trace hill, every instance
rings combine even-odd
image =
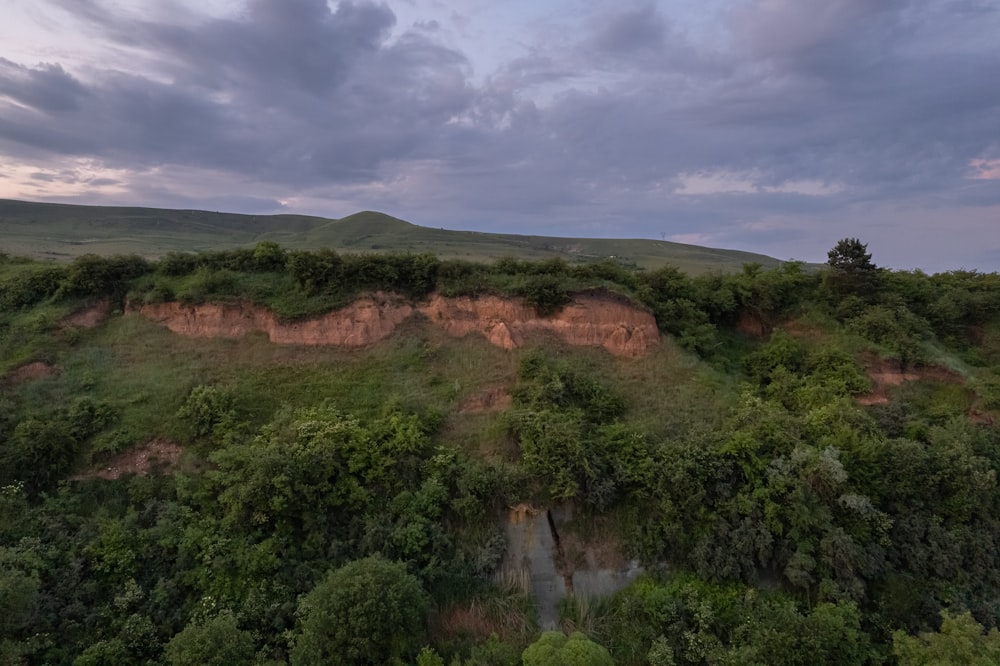
[[[105,255],[119,253],[155,258],[170,252],[200,252],[250,246],[268,240],[293,249],[331,248],[337,251],[431,253],[440,257],[484,261],[509,256],[525,259],[561,258],[571,262],[591,262],[611,259],[623,264],[652,269],[669,263],[691,274],[739,271],[744,263],[757,263],[772,269],[782,262],[764,255],[655,240],[565,238],[444,230],[418,226],[381,213],[368,211],[337,219],[295,215],[249,215],[193,210],[91,206],[0,200],[0,250],[16,255],[62,260],[88,253]]]
[[[68,263],[0,257],[0,664],[440,664],[524,666],[533,654],[567,646],[617,664],[929,663],[958,648],[994,664],[1000,613],[1000,275],[958,272],[935,275],[881,270],[866,260],[809,272],[798,264],[692,276],[670,267],[638,272],[614,263],[503,260],[484,265],[415,254],[302,253],[263,241],[253,247],[165,257],[156,263],[129,256],[82,256]]]

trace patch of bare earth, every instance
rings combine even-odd
[[[819,327],[805,323],[800,320],[791,319],[781,324],[780,328],[793,337],[814,340],[819,339],[823,337],[823,331]]]
[[[96,327],[108,319],[111,311],[111,305],[110,300],[105,299],[94,305],[80,310],[69,315],[62,320],[62,324],[69,327],[89,329]]]
[[[114,480],[126,475],[147,475],[152,472],[171,469],[175,466],[182,452],[182,448],[177,444],[168,440],[156,438],[121,453],[110,460],[97,465],[72,478],[76,480],[83,480],[97,478],[109,480]]]
[[[516,599],[499,597],[459,602],[443,608],[432,614],[430,621],[430,631],[432,636],[438,640],[444,641],[471,638],[477,643],[482,643],[495,633],[501,640],[516,641],[532,632],[533,628],[531,620],[519,605]]]
[[[15,385],[25,382],[57,376],[59,373],[59,369],[53,365],[43,361],[35,361],[20,366],[16,368],[0,380],[0,384]]]
[[[512,397],[506,389],[498,386],[489,388],[475,395],[469,397],[460,404],[458,408],[459,413],[475,413],[499,411],[509,408],[512,404]]]
[[[618,356],[640,357],[659,344],[659,332],[652,314],[613,294],[593,292],[578,295],[557,314],[542,318],[522,299],[485,295],[477,298],[432,296],[424,303],[413,304],[394,294],[377,293],[339,310],[301,321],[283,322],[270,310],[248,303],[230,304],[212,303],[190,306],[175,302],[148,304],[128,309],[181,334],[194,337],[239,338],[253,332],[265,332],[273,343],[282,344],[358,347],[370,345],[387,337],[403,322],[418,313],[453,337],[480,334],[497,347],[512,349],[524,345],[526,335],[549,332],[570,345],[601,346]]]
[[[962,377],[955,372],[939,366],[919,366],[903,370],[898,361],[873,357],[866,357],[864,361],[866,372],[875,385],[870,393],[857,397],[857,402],[862,405],[888,404],[890,390],[907,382],[928,379],[951,383],[962,383]]]
[[[746,336],[757,339],[763,339],[770,333],[769,329],[761,319],[748,312],[745,311],[740,313],[739,317],[736,324],[736,330]]]

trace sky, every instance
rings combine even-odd
[[[284,212],[340,217],[362,210],[378,210],[423,226],[559,236],[646,238],[760,252],[779,258],[821,262],[840,238],[856,237],[867,243],[877,264],[900,269],[1000,271],[1000,1],[988,0],[400,0],[389,2],[304,0],[4,0],[0,8],[0,197],[71,203],[191,208],[260,214]]]

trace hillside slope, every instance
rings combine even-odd
[[[247,215],[208,211],[126,207],[87,206],[0,200],[0,251],[16,255],[65,260],[87,253],[103,254],[133,253],[153,259],[171,251],[208,251],[249,246],[261,241],[272,241],[292,249],[330,248],[338,251],[431,253],[441,257],[483,261],[512,255],[522,259],[562,258],[573,263],[609,260],[651,269],[668,263],[692,274],[738,271],[744,263],[759,263],[768,269],[780,265],[781,261],[765,255],[654,240],[563,238],[445,230],[418,226],[382,213],[367,211],[336,219],[296,215]]]
[[[674,663],[887,664],[920,633],[972,642],[995,643],[1000,616],[1000,274],[803,271],[801,265],[692,277],[675,270],[629,271],[612,264],[507,261],[478,265],[419,256],[288,252],[268,245],[148,263],[134,257],[82,257],[66,265],[0,256],[0,588],[6,615],[0,628],[0,664],[318,663],[294,657],[311,630],[303,618],[341,602],[352,619],[369,598],[400,599],[378,581],[387,568],[414,598],[385,608],[409,611],[405,664],[427,645],[446,663],[516,665],[528,646],[551,639],[550,625],[584,632],[622,666]],[[349,637],[363,643],[387,630],[381,612]],[[369,586],[352,600],[340,597],[342,579]]]

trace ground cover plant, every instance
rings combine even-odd
[[[421,254],[352,254],[290,250],[268,241],[243,249],[162,257],[84,256],[62,264],[0,256],[0,664],[322,663],[336,653],[341,663],[486,664],[546,663],[691,664],[922,663],[994,654],[1000,613],[1000,429],[1000,275],[960,271],[935,275],[879,269],[860,240],[844,239],[821,271],[792,262],[771,270],[750,263],[737,273],[692,276],[669,266],[641,271],[613,262],[572,264],[559,260],[474,263]],[[137,304],[167,301],[258,303],[291,320],[309,317],[378,291],[417,301],[433,293],[521,298],[545,318],[582,293],[609,294],[653,313],[664,339],[642,359],[615,357],[598,348],[575,348],[541,335],[508,352],[473,336],[456,340],[416,317],[380,343],[354,350],[274,345],[258,334],[233,340],[182,337],[129,311]],[[544,633],[523,586],[499,576],[508,509],[523,504],[572,510],[571,532],[607,543],[643,563],[648,573],[608,599],[567,598],[559,634]],[[168,442],[177,456],[146,460],[151,442]]]

